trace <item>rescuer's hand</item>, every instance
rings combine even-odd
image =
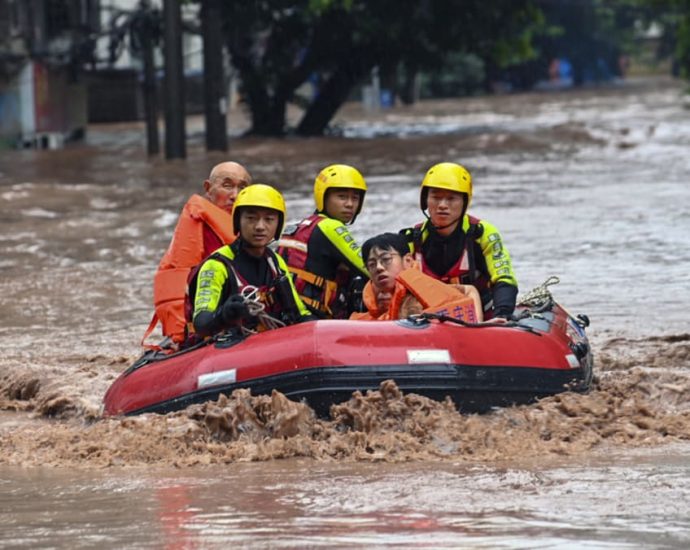
[[[248,319],[250,315],[249,309],[242,296],[238,295],[234,295],[226,300],[222,307],[222,317],[224,322],[229,323],[242,319]]]

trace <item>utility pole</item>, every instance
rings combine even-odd
[[[206,146],[207,150],[227,151],[228,146],[227,133],[227,104],[225,80],[223,70],[223,51],[221,9],[220,0],[202,0],[201,17],[203,41],[204,91],[206,137]]]
[[[159,155],[159,147],[157,89],[154,59],[154,41],[156,37],[156,26],[149,0],[141,0],[140,7],[143,19],[139,35],[141,43],[143,62],[143,93],[147,138],[147,152],[149,156]]]
[[[185,110],[184,75],[182,48],[182,28],[181,21],[180,0],[164,0],[163,4],[164,18],[164,34],[165,100],[165,147],[167,159],[180,158],[186,158]]]

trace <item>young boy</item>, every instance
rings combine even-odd
[[[367,313],[353,313],[350,319],[369,320],[387,320],[405,318],[410,315],[426,312],[454,317],[469,323],[481,322],[481,303],[478,292],[470,285],[449,285],[426,275],[419,270],[410,252],[406,237],[400,234],[384,233],[366,241],[362,248],[365,264],[370,274],[370,280],[364,288],[363,298]]]
[[[357,278],[367,278],[368,274],[362,259],[360,248],[346,226],[352,224],[361,211],[367,187],[366,183],[359,171],[348,165],[338,164],[324,168],[316,178],[314,185],[315,212],[297,224],[285,230],[279,242],[278,252],[285,260],[294,278],[295,285],[302,300],[312,313],[321,318],[347,318],[352,309],[349,297],[349,290]]]

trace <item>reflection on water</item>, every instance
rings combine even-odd
[[[605,458],[595,456],[584,460],[520,461],[482,465],[449,464],[441,465],[416,464],[386,465],[337,464],[323,465],[294,460],[180,471],[117,472],[98,475],[36,470],[0,470],[0,477],[13,479],[11,490],[2,492],[0,526],[5,537],[17,548],[118,546],[182,548],[218,548],[232,544],[251,547],[388,546],[533,548],[537,540],[540,547],[686,547],[690,542],[690,489],[686,462],[678,457],[690,450],[687,446],[674,448],[670,457],[656,451],[632,452]]]
[[[312,180],[322,167],[335,161],[360,167],[370,185],[362,214],[353,229],[359,239],[419,222],[418,184],[427,167],[442,160],[466,163],[476,177],[472,212],[498,225],[510,250],[523,293],[554,274],[562,279],[554,294],[570,311],[591,316],[597,375],[594,391],[585,396],[569,395],[482,417],[464,417],[444,407],[397,400],[385,411],[375,399],[362,401],[380,420],[364,432],[347,431],[337,419],[317,423],[306,412],[297,437],[273,437],[261,426],[237,439],[211,430],[212,407],[161,417],[98,421],[101,397],[111,382],[139,353],[138,341],[151,316],[151,278],[184,202],[223,155],[204,152],[200,136],[192,138],[187,161],[146,160],[142,128],[94,128],[86,144],[59,151],[0,152],[0,339],[0,512],[0,545],[19,547],[56,546],[215,547],[232,543],[295,547],[337,545],[524,547],[545,546],[688,546],[688,478],[690,326],[688,319],[690,199],[690,116],[680,105],[677,83],[640,81],[616,88],[436,102],[382,112],[369,120],[350,105],[337,122],[347,139],[234,140],[230,156],[250,167],[256,180],[274,184],[285,192],[290,220],[310,213]]]

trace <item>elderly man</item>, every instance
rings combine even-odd
[[[160,321],[165,339],[160,346],[145,346],[149,347],[166,347],[174,351],[186,338],[186,329],[184,305],[189,273],[199,263],[217,249],[234,241],[232,214],[233,206],[239,192],[252,183],[252,178],[246,169],[239,163],[230,161],[221,163],[215,166],[203,184],[204,196],[193,194],[183,208],[169,246],[160,262],[158,270],[154,278],[154,300],[155,312],[150,324],[142,340],[142,344]]]

